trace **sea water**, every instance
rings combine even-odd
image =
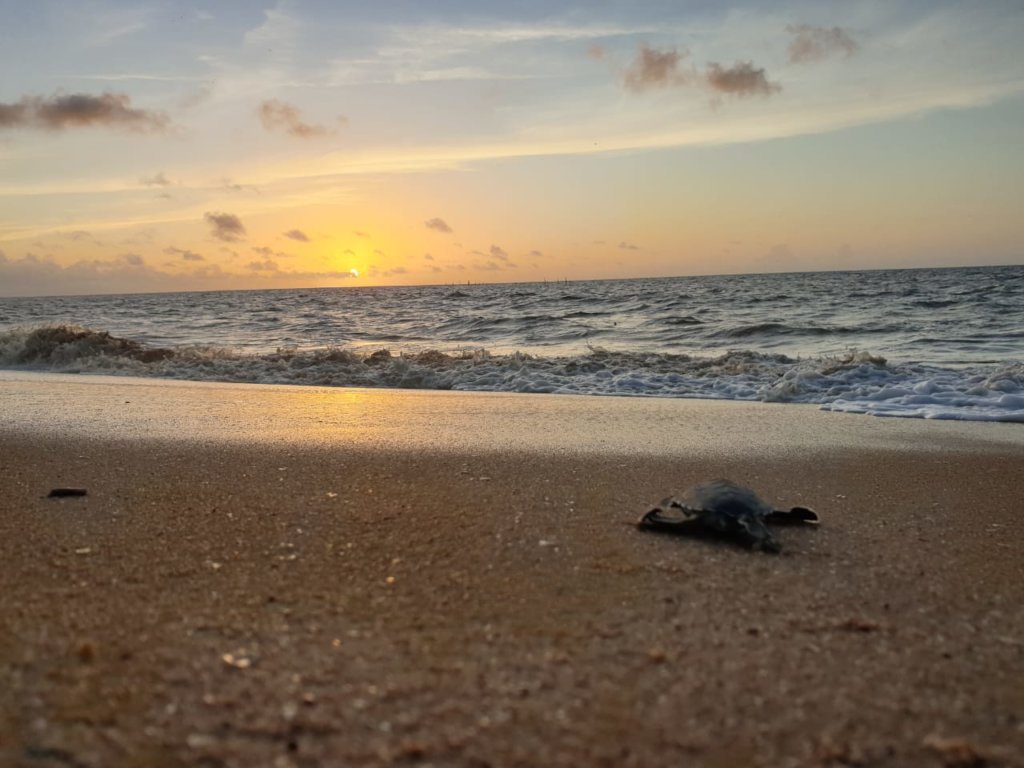
[[[824,409],[896,416],[1024,422],[1024,266],[779,274],[506,284],[242,291],[0,299],[0,367],[237,382],[731,399],[819,404]]]

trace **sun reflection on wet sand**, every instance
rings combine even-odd
[[[938,451],[953,445],[961,448],[1024,445],[1024,434],[1012,424],[876,418],[828,413],[811,406],[696,400],[383,389],[334,388],[212,383],[0,371],[0,420],[8,429],[122,439],[192,440],[215,443],[334,445],[398,450],[581,453],[587,454],[678,455],[762,454],[780,457],[809,450],[830,450],[840,423],[846,447],[867,449],[929,446]]]

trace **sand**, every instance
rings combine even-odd
[[[1024,766],[1024,544],[1020,532],[1024,432],[1019,425],[961,424],[830,414],[806,407],[703,402],[182,384],[124,379],[3,373],[0,387],[0,766],[316,766],[320,765],[549,766]],[[729,543],[644,534],[629,524],[653,502],[698,480],[719,475],[750,484],[775,504],[813,506],[823,518],[819,529],[783,529],[780,556],[748,551]],[[46,499],[59,485],[87,488],[82,498]]]

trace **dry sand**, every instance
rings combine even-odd
[[[87,377],[1,375],[0,388],[0,766],[307,766],[332,765],[536,766],[1024,766],[1024,542],[1021,535],[1024,429],[1011,425],[955,424],[825,414],[812,408],[698,402],[181,385]],[[627,524],[666,494],[717,475],[750,484],[778,505],[813,505],[823,518],[819,529],[781,529],[782,555],[752,553],[728,543],[645,534]],[[84,486],[84,498],[45,499],[58,486]]]

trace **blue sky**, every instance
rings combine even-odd
[[[1017,211],[1024,169],[1018,138],[1024,125],[1024,9],[1019,2],[925,3],[878,2],[739,4],[660,2],[599,3],[341,2],[0,2],[0,261],[0,295],[239,287],[453,282],[1020,262],[1024,229]]]

